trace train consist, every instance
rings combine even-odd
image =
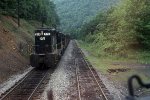
[[[40,28],[36,30],[35,31],[35,45],[32,47],[34,48],[32,53],[30,55],[30,64],[32,67],[41,68],[49,68],[47,67],[51,68],[55,67],[63,54],[70,40],[70,37],[67,35],[65,35],[58,31],[54,29],[46,28]]]

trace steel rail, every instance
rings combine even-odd
[[[47,75],[48,71],[46,71],[45,74],[41,80],[35,88],[29,97],[28,100],[31,100],[32,97],[35,92],[40,85],[43,81],[44,79]]]
[[[9,92],[7,92],[4,96],[3,95],[1,99],[0,97],[0,100],[2,100],[8,96],[11,92],[15,90],[15,88],[19,86],[31,73],[34,69],[31,70],[31,71],[26,74],[28,75],[25,75],[25,77],[21,79],[21,81],[15,85],[14,86],[12,89],[11,88]]]
[[[18,83],[16,84],[18,85],[16,85],[9,91],[7,92],[9,93],[5,92],[7,93],[3,96],[2,97],[0,100],[5,100],[5,98],[10,97],[8,96],[12,94],[10,93],[14,93],[12,92],[18,89],[16,88],[18,87],[23,83],[24,83],[27,78],[27,81],[30,76],[31,74],[32,76],[32,72],[36,71],[35,72],[37,71],[33,69],[27,74],[29,75],[27,75]],[[41,78],[39,78],[39,82],[36,84],[35,82],[35,87],[33,89],[30,94],[26,95],[28,96],[27,99],[27,100],[31,100],[34,94],[43,81],[47,75],[49,71],[50,70],[46,70],[48,71],[42,72],[43,74]],[[36,74],[38,75],[38,73],[34,73],[33,75],[37,75]],[[41,72],[40,71],[40,73],[41,73]],[[31,88],[32,88],[32,87],[31,86]]]
[[[92,74],[98,86],[101,91],[103,96],[105,99],[105,100],[109,100],[105,94],[103,90],[95,76],[92,70],[89,66],[85,60],[84,60],[86,63]]]
[[[84,54],[81,49],[78,47],[78,48],[83,57],[83,59],[88,68],[89,68],[101,92],[102,92],[102,94],[105,100],[109,100],[108,97],[105,95],[105,92],[103,90],[98,81],[96,78],[91,68],[90,67],[86,60],[85,61]],[[76,43],[77,44],[77,43]],[[78,45],[77,46],[78,46]]]
[[[76,71],[76,76],[77,84],[78,92],[79,100],[83,100],[81,98],[81,93],[80,90],[81,92],[80,87],[79,78],[78,74],[79,68],[78,64],[76,63],[77,61],[76,60],[78,59],[75,59]]]

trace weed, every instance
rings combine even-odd
[[[150,81],[150,74],[149,76],[150,69],[148,68],[142,68],[141,65],[144,66],[144,64],[146,64],[150,63],[150,52],[146,51],[137,51],[133,53],[134,52],[129,52],[128,57],[122,57],[114,55],[106,54],[103,52],[99,53],[97,49],[91,47],[93,47],[93,46],[82,41],[79,41],[79,43],[80,47],[84,49],[85,51],[89,52],[87,56],[87,58],[95,68],[103,74],[108,75],[109,75],[110,78],[111,76],[111,80],[117,83],[118,82],[127,87],[127,81],[130,76],[135,75],[135,74],[140,76],[144,82],[146,82]],[[134,84],[135,88],[139,88],[138,84],[135,82]],[[110,68],[113,71],[115,71],[115,73],[110,73]],[[137,69],[136,64],[138,65],[139,63],[140,68],[138,68]],[[134,65],[135,63],[135,67],[132,67],[132,63]],[[114,63],[118,63],[119,64],[114,64]],[[123,64],[121,63],[125,63],[125,65]],[[130,64],[131,62],[131,66]],[[101,55],[98,55],[99,54]]]

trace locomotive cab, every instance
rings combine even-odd
[[[36,54],[40,54],[51,53],[53,49],[52,50],[52,46],[54,45],[54,37],[52,33],[52,31],[48,30],[35,30],[35,52]]]
[[[34,48],[34,52],[30,55],[30,64],[32,67],[36,67],[39,68],[44,66],[45,67],[53,67],[55,65],[55,61],[56,57],[55,57],[54,53],[56,49],[56,31],[54,29],[43,28],[35,30],[34,35],[35,33],[35,46],[32,48]]]
[[[62,33],[55,30],[56,29],[45,28],[42,28],[35,30],[34,35],[35,33],[35,45],[32,47],[34,48],[33,51],[34,51],[30,56],[30,65],[33,67],[40,68],[47,67],[51,67],[51,68],[55,67],[64,52],[64,51],[67,46],[67,36],[63,34]],[[69,40],[68,41],[69,43]]]

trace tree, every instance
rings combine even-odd
[[[17,17],[18,17],[18,12],[16,8],[18,4],[18,1],[19,1],[19,17],[22,18],[29,20],[35,20],[40,21],[44,24],[46,24],[52,27],[56,27],[59,23],[59,19],[57,14],[55,10],[55,6],[53,2],[48,0],[5,0],[1,0],[0,3],[1,7],[0,5],[0,10],[6,12],[1,12],[1,14],[6,14],[10,16]]]
[[[150,27],[150,11],[149,13],[150,7],[150,1],[148,0],[122,0],[122,2],[117,6],[112,8],[106,12],[102,13],[102,16],[96,16],[99,17],[94,19],[89,23],[84,25],[81,32],[88,37],[83,39],[87,40],[86,41],[95,45],[95,48],[100,48],[98,49],[102,51],[100,52],[105,52],[113,54],[126,55],[128,51],[144,49],[150,49],[150,33],[149,35]],[[99,22],[93,25],[94,21]],[[102,20],[103,18],[103,22]]]

